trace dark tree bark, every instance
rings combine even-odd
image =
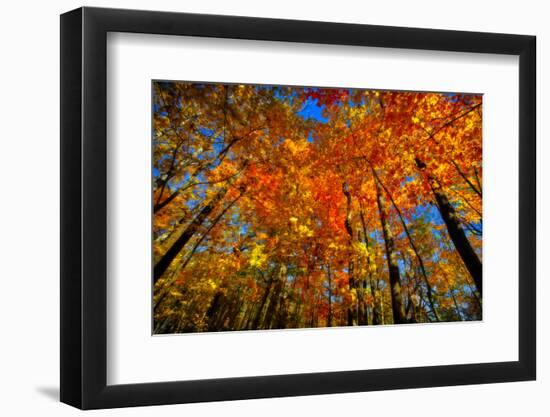
[[[227,330],[238,330],[239,317],[241,313],[243,305],[242,304],[242,300],[241,296],[243,292],[239,289],[236,295],[233,297],[231,306],[228,317]]]
[[[396,258],[394,240],[387,219],[387,211],[381,189],[380,184],[374,179],[377,197],[377,202],[379,210],[381,225],[385,242],[387,262],[388,266],[393,318],[395,324],[406,323],[403,300],[399,269]]]
[[[167,198],[159,202],[155,203],[153,210],[155,214],[167,205],[177,197],[181,190],[182,189],[178,189],[174,191],[167,197]]]
[[[214,331],[218,330],[215,325],[218,311],[222,303],[223,293],[219,291],[215,293],[215,294],[211,302],[206,314],[208,323],[208,331]]]
[[[242,166],[237,172],[226,177],[215,181],[203,181],[195,182],[195,180],[198,176],[205,168],[209,164],[204,164],[200,167],[193,173],[189,179],[186,184],[176,189],[165,199],[155,204],[153,208],[153,212],[156,213],[161,210],[167,205],[171,202],[181,193],[187,190],[187,189],[201,185],[207,185],[211,186],[217,184],[228,181],[233,181],[235,177],[239,176],[242,172],[248,165],[248,161],[245,161]]]
[[[346,198],[346,208],[345,227],[348,234],[348,248],[349,252],[348,259],[348,263],[349,291],[357,291],[354,273],[353,246],[353,229],[351,224],[352,222],[352,199],[348,184],[344,182],[342,185],[342,191]],[[348,307],[347,316],[348,326],[352,326],[357,325],[357,310],[356,306]]]
[[[269,303],[265,314],[262,322],[259,328],[266,329],[271,329],[277,311],[279,300],[280,293],[282,288],[282,286],[279,280],[276,280],[274,284],[272,292],[269,298]]]
[[[288,295],[283,292],[280,296],[279,307],[277,314],[277,319],[275,328],[280,329],[287,328],[288,312],[288,303],[289,305]]]
[[[379,183],[386,193],[397,213],[401,223],[403,227],[412,249],[417,259],[422,272],[427,291],[427,296],[431,311],[436,321],[439,322],[440,318],[437,311],[435,307],[433,292],[430,284],[428,280],[427,274],[423,260],[413,240],[407,225],[402,214],[393,197],[380,178],[376,172],[373,167],[373,172],[375,176],[375,180]]]
[[[279,306],[281,299],[281,293],[283,292],[286,279],[286,275],[287,269],[285,264],[281,264],[277,278],[276,278],[270,298],[270,302],[267,310],[265,315],[264,322],[262,327],[266,329],[270,329],[277,324],[277,314]]]
[[[457,316],[459,320],[459,321],[463,321],[463,317],[457,302],[456,298],[454,294],[454,290],[452,288],[450,291],[451,295],[455,308]]]
[[[332,306],[332,274],[329,263],[328,265],[327,263],[327,267],[328,289],[328,305],[329,307],[328,312],[327,323],[327,327],[332,327],[333,323]]]
[[[252,329],[259,329],[260,321],[261,323],[262,313],[265,305],[268,299],[269,295],[271,291],[273,280],[272,278],[269,278],[263,295],[259,306],[251,326]]]
[[[167,187],[168,183],[173,177],[177,158],[177,154],[183,142],[184,141],[180,138],[176,146],[172,152],[170,163],[169,167],[165,175],[163,180],[161,180],[161,184],[160,191],[155,204],[156,206],[161,201],[164,191]],[[179,139],[179,134],[178,137]]]
[[[482,295],[482,264],[470,243],[462,226],[454,208],[436,179],[429,173],[427,178],[437,204],[437,206],[447,228],[450,237],[453,243],[471,276],[480,295]],[[416,164],[419,169],[425,170],[426,166],[422,161],[416,158]]]
[[[372,272],[369,265],[369,284],[371,291],[373,299],[372,316],[372,324],[375,325],[381,324],[380,302],[378,295],[376,294],[378,287],[374,281]],[[363,231],[364,240],[367,250],[370,251],[370,246],[368,237],[368,233],[365,220],[362,206],[361,205],[360,216],[361,224]]]
[[[458,219],[454,208],[440,188],[436,188],[432,187],[433,192],[441,215],[445,223],[452,241],[460,255],[473,280],[480,295],[482,295],[482,264],[480,260],[471,245]]]
[[[224,197],[228,190],[228,188],[224,186],[212,199],[209,203],[204,206],[192,222],[187,227],[176,240],[174,243],[154,266],[154,284],[159,280],[175,258],[187,243],[199,229],[200,227]]]
[[[358,284],[357,289],[358,304],[357,309],[357,321],[358,325],[368,325],[368,309],[366,305],[364,297],[366,289],[366,280],[363,280]]]
[[[481,186],[479,189],[468,179],[467,175],[463,172],[455,161],[451,159],[450,161],[451,163],[459,174],[473,191],[480,197],[482,197],[482,195]]]

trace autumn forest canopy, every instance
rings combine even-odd
[[[217,84],[155,81],[153,85],[153,298],[154,334],[168,333],[421,323],[480,320],[482,316],[482,95],[326,88]]]

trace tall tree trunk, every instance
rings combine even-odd
[[[156,201],[155,206],[159,204],[162,199],[163,194],[166,187],[167,187],[168,183],[173,177],[175,173],[174,172],[176,164],[177,154],[180,148],[184,141],[178,136],[179,139],[177,144],[172,153],[169,167],[167,171],[164,175],[164,179],[162,180],[162,184],[160,188],[159,194]]]
[[[456,215],[455,209],[448,200],[445,194],[438,188],[433,187],[433,190],[439,210],[446,225],[450,236],[473,280],[480,295],[482,295],[482,263],[472,247]]]
[[[407,316],[409,312],[411,313],[409,321],[411,323],[417,323],[416,313],[415,308],[409,287],[407,285],[407,297],[408,295],[407,304],[405,310],[405,315]]]
[[[427,175],[429,184],[433,193],[440,213],[446,226],[450,237],[454,245],[462,259],[472,278],[480,295],[482,295],[482,264],[470,243],[461,225],[458,217],[454,208],[448,199],[438,181],[430,174]],[[425,170],[426,166],[422,161],[416,158],[416,164],[419,169]]]
[[[168,197],[160,202],[155,204],[153,208],[153,211],[155,214],[162,209],[171,202],[181,193],[185,191],[190,188],[200,185],[212,185],[217,184],[228,181],[233,181],[235,177],[239,176],[242,172],[248,165],[248,159],[242,165],[242,166],[237,172],[219,180],[211,181],[195,182],[195,180],[198,176],[205,168],[204,164],[202,165],[193,172],[185,185],[183,185],[179,188],[175,189]]]
[[[328,305],[329,307],[328,312],[327,323],[327,327],[332,327],[333,323],[332,310],[332,274],[330,266],[330,264],[327,264],[328,289]]]
[[[377,325],[382,323],[381,319],[380,306],[380,298],[377,293],[378,287],[374,281],[372,272],[370,268],[370,246],[368,237],[368,233],[365,220],[362,206],[361,205],[360,215],[361,225],[363,230],[364,242],[369,253],[368,266],[369,271],[368,273],[369,281],[369,285],[373,299],[372,316],[372,324]]]
[[[373,172],[373,179],[375,183],[377,201],[386,250],[386,255],[388,267],[391,297],[393,320],[395,324],[406,323],[399,269],[396,258],[393,236],[387,220],[387,211],[379,182],[374,177],[374,169]]]
[[[451,289],[450,291],[451,295],[455,308],[457,315],[460,321],[463,321],[462,313],[461,312],[457,302],[456,298],[454,294],[454,289]]]
[[[366,306],[365,300],[366,280],[363,280],[357,284],[357,321],[358,325],[368,325],[368,309]]]
[[[230,330],[238,330],[239,317],[241,313],[243,305],[242,300],[242,292],[240,288],[234,298],[233,296],[231,307],[229,313],[227,329]]]
[[[239,318],[235,324],[235,326],[234,330],[242,330],[243,328],[243,323],[246,324],[247,322],[248,317],[251,305],[247,302],[245,301],[243,304],[242,308],[242,312],[239,316]]]
[[[215,326],[216,321],[217,317],[217,314],[222,303],[223,294],[221,291],[217,291],[214,296],[206,313],[208,324],[208,331],[214,331],[219,330]]]
[[[204,206],[194,219],[179,236],[155,265],[154,268],[154,284],[159,280],[175,258],[187,243],[199,229],[210,214],[217,206],[227,193],[228,188],[224,187]]]
[[[355,291],[357,297],[357,291],[354,272],[353,245],[352,211],[352,199],[348,184],[344,182],[342,185],[342,191],[346,198],[346,208],[345,227],[348,234],[348,279],[349,291],[351,292]],[[347,312],[348,318],[348,326],[352,326],[357,325],[357,306],[355,302],[355,305],[349,307]]]
[[[384,296],[383,291],[379,291],[380,293],[380,297],[381,315],[381,324],[383,325],[385,324],[385,320],[384,303]]]
[[[277,315],[277,319],[275,328],[279,329],[283,329],[287,328],[288,316],[289,316],[288,311],[288,307],[289,301],[286,294],[284,292],[280,295],[279,308]]]
[[[196,250],[206,237],[230,208],[241,198],[247,188],[243,187],[241,189],[241,193],[222,210],[210,223],[211,223],[207,230],[203,233],[201,237],[196,241],[187,258],[183,263],[180,263],[176,269],[172,271],[170,279],[167,279],[163,286],[163,292],[158,299],[154,304],[154,311],[156,311],[158,306],[170,291],[170,288],[174,281],[178,273],[184,269],[191,260]]]
[[[270,299],[269,305],[265,315],[263,328],[268,329],[272,328],[277,322],[277,314],[279,306],[281,299],[281,294],[284,289],[284,285],[286,282],[286,273],[287,269],[285,264],[281,264]]]
[[[400,209],[393,198],[393,197],[380,178],[374,169],[372,168],[375,178],[386,193],[397,213],[401,223],[403,227],[412,249],[417,259],[422,272],[427,291],[427,296],[432,314],[433,314],[436,321],[439,322],[440,318],[436,309],[435,306],[432,288],[428,280],[427,274],[423,260],[413,240],[408,227],[405,221]]]
[[[265,305],[268,299],[271,289],[273,281],[274,280],[270,277],[268,281],[258,309],[254,318],[251,328],[255,330],[255,329],[259,329],[260,321],[261,323],[262,313]]]

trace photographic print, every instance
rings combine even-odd
[[[176,81],[152,81],[152,244],[153,256],[152,301],[154,334],[336,327],[472,321],[482,320],[482,94],[451,92],[425,92]]]

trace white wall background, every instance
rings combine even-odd
[[[54,4],[36,1],[5,2],[0,18],[0,62],[1,82],[0,119],[2,126],[0,137],[0,246],[1,260],[0,315],[2,334],[0,346],[0,411],[2,415],[76,415],[78,411],[58,402],[59,290],[59,14],[82,5],[78,1],[60,0]],[[440,1],[418,1],[355,2],[351,0],[325,1],[320,0],[263,2],[251,0],[205,0],[190,2],[171,0],[146,1],[142,0],[106,1],[89,0],[85,5],[206,13],[242,15],[465,30],[535,34],[538,38],[538,209],[539,213],[538,234],[538,306],[538,378],[536,382],[335,395],[98,411],[93,415],[161,416],[182,415],[204,416],[213,415],[244,416],[316,415],[321,416],[355,414],[426,416],[443,414],[447,416],[481,415],[548,415],[550,408],[547,398],[550,387],[550,367],[547,357],[550,341],[550,310],[543,307],[543,295],[549,292],[548,266],[544,259],[550,248],[550,222],[540,214],[550,209],[550,193],[546,185],[550,177],[550,165],[543,166],[544,157],[550,156],[550,147],[542,138],[549,133],[549,123],[542,118],[547,110],[550,86],[542,73],[548,72],[550,55],[550,28],[547,23],[545,3],[533,0],[488,2],[466,0],[446,6]]]

